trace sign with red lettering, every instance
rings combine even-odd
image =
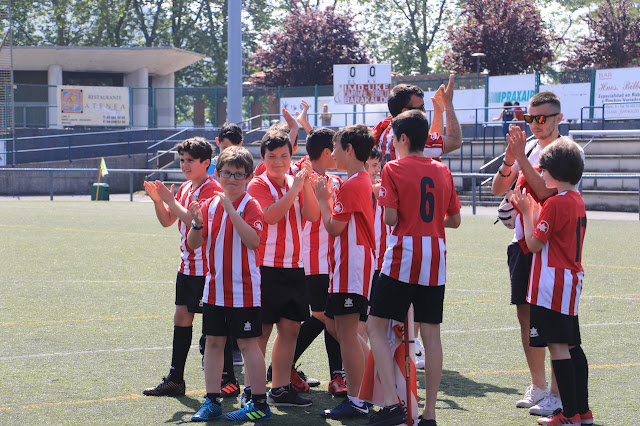
[[[638,73],[637,68],[626,68],[624,69],[614,69],[596,70],[596,77],[594,106],[604,106],[603,113],[605,119],[619,118],[622,119],[636,118],[640,116],[640,73]],[[598,109],[594,112],[598,115]]]
[[[334,102],[340,104],[377,104],[386,103],[391,89],[391,64],[352,64],[350,65],[334,65]]]

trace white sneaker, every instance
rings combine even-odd
[[[416,360],[415,361],[415,365],[417,369],[424,369],[425,365],[425,359],[424,348],[421,342],[417,337],[415,340],[415,356]]]
[[[531,384],[526,390],[523,398],[516,402],[516,407],[521,408],[528,408],[532,407],[544,399],[548,397],[549,393],[549,389],[542,389],[533,384]]]
[[[549,395],[535,405],[529,408],[529,413],[533,415],[542,416],[550,416],[558,409],[562,410],[563,406],[560,398],[554,394],[549,393]]]

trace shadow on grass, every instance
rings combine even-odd
[[[203,398],[194,397],[188,396],[180,396],[175,398],[186,407],[187,407],[191,410],[179,411],[175,412],[171,418],[165,421],[165,423],[175,423],[179,424],[188,423],[192,423],[189,421],[184,420],[185,415],[189,419],[199,410],[203,400]]]

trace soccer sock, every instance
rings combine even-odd
[[[221,405],[221,394],[219,393],[207,393],[207,398],[208,396],[209,400],[216,404]]]
[[[304,352],[321,332],[325,329],[324,323],[313,316],[302,323],[298,335],[294,357],[294,364]]]
[[[224,359],[223,376],[226,382],[235,382],[236,380],[234,369],[233,360],[233,345],[230,338],[228,336],[227,338],[224,350]]]
[[[573,362],[575,372],[576,390],[577,405],[578,413],[583,414],[589,411],[588,396],[588,364],[587,359],[580,345],[579,345],[570,350],[571,358]]]
[[[206,343],[206,335],[203,333],[200,338],[199,341],[199,350],[202,356],[203,355],[204,355]]]
[[[563,407],[564,415],[568,418],[572,417],[577,414],[576,385],[575,374],[573,362],[571,359],[563,359],[561,360],[552,360],[553,370],[554,371]]]
[[[363,400],[356,397],[348,396],[348,399],[357,406],[360,407],[361,407],[364,405],[364,401]]]
[[[262,410],[266,410],[268,406],[267,400],[266,398],[266,394],[257,394],[252,396],[252,400],[254,404],[258,409]]]
[[[336,371],[342,371],[342,360],[341,355],[340,346],[337,340],[325,329],[324,337],[325,341],[325,345],[327,354],[330,373],[331,378]]]
[[[184,369],[192,338],[192,326],[186,327],[174,326],[172,357],[170,372],[167,378],[172,381],[179,383],[183,381]]]

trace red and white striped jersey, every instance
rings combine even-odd
[[[261,298],[260,259],[258,249],[250,250],[243,243],[218,196],[206,200],[201,209],[203,216],[203,226],[202,233],[205,238],[206,250],[208,257],[209,271],[206,276],[203,298],[204,302],[213,305],[229,307],[256,307],[261,305]],[[261,235],[263,227],[263,214],[259,203],[246,193],[232,203],[245,222]]]
[[[375,136],[376,146],[381,153],[383,165],[390,161],[397,159],[395,148],[393,145],[393,130],[391,124],[393,117],[389,116],[383,120],[373,128],[373,131]],[[439,158],[443,153],[444,145],[444,141],[442,137],[439,133],[435,132],[430,134],[425,144],[424,153],[425,156],[435,158]]]
[[[187,245],[186,237],[191,225],[190,223],[186,224],[179,219],[177,223],[181,236],[181,262],[178,271],[186,275],[197,276],[206,276],[208,269],[206,258],[206,252],[203,247],[192,249]],[[191,185],[191,181],[187,181],[182,184],[176,193],[175,198],[178,203],[187,209],[192,199],[193,194],[196,194],[198,203],[201,205],[209,198],[213,197],[215,191],[222,191],[220,185],[210,175],[200,186],[194,189]]]
[[[261,236],[259,249],[264,266],[282,268],[302,268],[302,225],[301,208],[304,202],[301,191],[283,218],[276,224],[266,224]],[[294,178],[290,175],[285,175],[285,187],[281,186],[272,180],[265,173],[252,179],[247,188],[247,192],[258,201],[263,209],[280,200],[292,186]]]
[[[374,221],[374,227],[376,242],[376,249],[375,253],[376,259],[376,263],[375,270],[381,270],[385,251],[386,251],[387,238],[391,231],[389,226],[385,224],[383,215],[384,213],[384,208],[376,201],[376,207]],[[376,182],[377,185],[381,184],[381,180],[379,178]]]
[[[565,191],[547,199],[543,205],[534,231],[533,236],[544,243],[542,250],[534,254],[532,262],[528,288],[527,301],[531,304],[539,306],[568,315],[577,315],[579,298],[581,292],[584,273],[581,263],[581,256],[587,220],[584,202],[580,194],[575,191]]]
[[[307,275],[329,274],[329,247],[333,245],[334,239],[329,235],[324,226],[322,219],[321,217],[315,222],[311,222],[304,220],[302,241],[303,247],[303,263],[306,276]],[[338,190],[342,184],[342,180],[338,176],[329,175],[332,182],[332,187]]]
[[[456,192],[451,173],[446,165],[427,157],[408,156],[399,160],[392,161],[386,164],[382,176],[382,184],[378,201],[383,207],[396,209],[398,217],[397,222],[388,238],[381,272],[390,277],[406,283],[435,286],[446,284],[446,251],[444,221],[446,215],[458,214],[461,206]]]
[[[357,293],[367,298],[369,297],[374,267],[375,246],[374,219],[374,197],[370,177],[365,171],[360,171],[347,179],[338,190],[332,214],[333,219],[349,223],[339,236],[335,237],[333,246],[330,250],[331,274],[330,293]]]

